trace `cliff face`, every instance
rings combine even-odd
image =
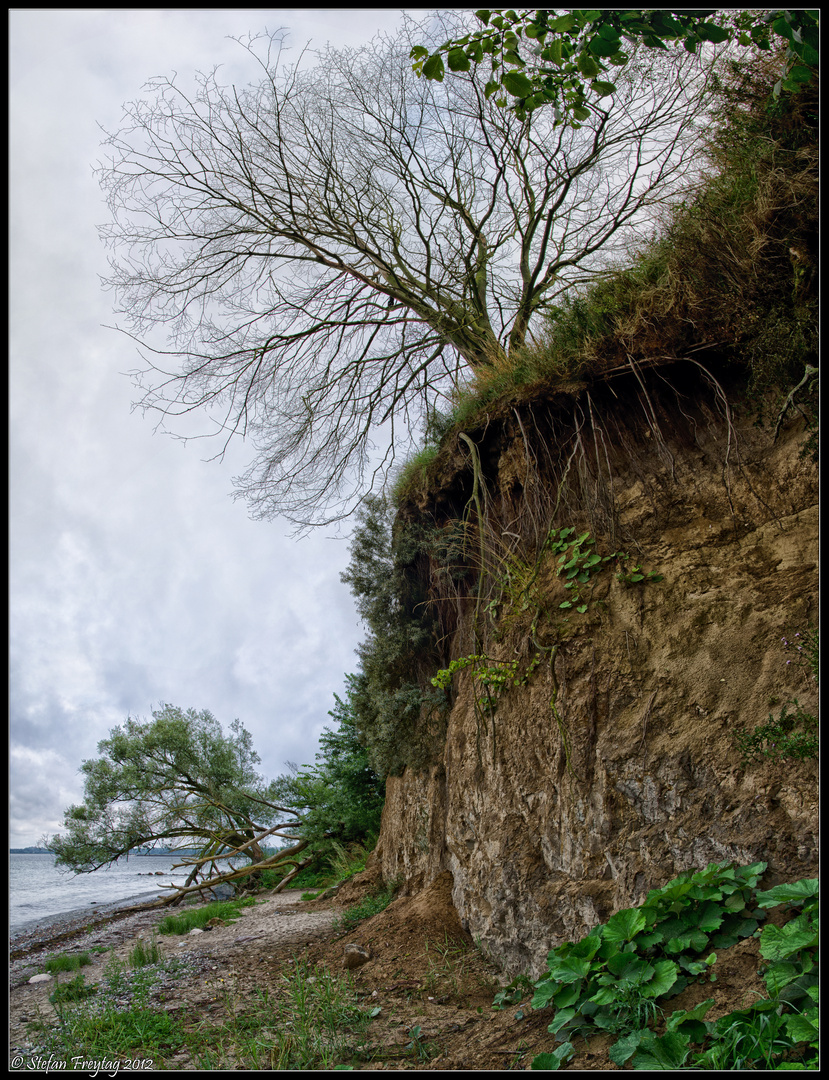
[[[508,411],[471,437],[477,448],[477,465],[458,440],[412,512],[440,520],[443,506],[462,506],[477,482],[514,536],[529,525],[519,508],[546,493],[551,524],[592,531],[601,554],[620,550],[664,580],[623,583],[609,565],[592,577],[586,613],[564,612],[559,605],[569,597],[550,551],[541,556],[530,611],[502,605],[484,651],[493,659],[527,661],[539,643],[548,646],[525,686],[507,686],[492,715],[482,715],[469,672],[459,672],[445,739],[426,770],[389,778],[378,853],[384,878],[404,877],[409,893],[426,886],[447,869],[453,876],[453,901],[464,925],[509,975],[542,973],[548,950],[564,940],[576,940],[620,908],[636,904],[679,872],[718,860],[767,861],[776,881],[817,874],[817,766],[815,761],[742,763],[734,736],[761,723],[793,697],[816,713],[816,687],[809,673],[791,663],[780,639],[817,621],[817,468],[797,455],[803,441],[803,422],[792,422],[777,435],[723,404],[736,394],[701,376],[680,385],[652,371],[647,388],[643,380],[575,394],[570,426],[541,421],[538,405]],[[470,653],[481,621],[480,604],[456,603],[452,657]]]

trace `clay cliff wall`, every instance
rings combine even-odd
[[[457,659],[478,648],[498,662],[540,660],[524,686],[506,685],[493,712],[484,710],[470,671],[455,673],[445,738],[433,747],[429,766],[390,777],[377,854],[385,879],[404,877],[409,893],[425,887],[447,869],[453,876],[453,901],[464,925],[509,975],[542,973],[549,948],[579,936],[679,873],[717,860],[766,861],[776,881],[817,874],[817,761],[743,762],[734,735],[761,723],[793,697],[816,713],[818,693],[810,673],[790,660],[780,639],[817,621],[818,498],[817,465],[802,455],[803,421],[789,418],[777,434],[743,406],[739,381],[726,385],[696,365],[634,373],[553,401],[533,400],[503,410],[465,440],[451,438],[428,483],[404,512],[439,523],[476,512],[489,518],[489,540],[500,535],[524,555],[499,555],[502,578],[532,564],[536,573],[523,593],[501,589],[483,617],[481,595],[446,599],[447,655]],[[589,532],[601,554],[625,551],[631,559],[603,564],[583,590],[585,613],[559,607],[569,597],[552,553],[537,538],[566,526]],[[624,583],[613,571],[635,566],[662,579]]]

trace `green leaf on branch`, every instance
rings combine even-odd
[[[447,55],[447,61],[449,68],[452,72],[466,71],[470,71],[470,60],[463,48],[454,48],[449,51]]]
[[[431,56],[424,63],[422,71],[424,76],[428,79],[438,81],[443,81],[445,70],[443,61],[440,54],[436,53]]]
[[[534,86],[531,80],[521,73],[512,71],[504,74],[502,81],[504,88],[514,97],[525,98],[532,94]]]
[[[592,88],[597,92],[600,97],[605,97],[614,94],[617,88],[616,88],[615,84],[598,80],[593,80],[592,84]]]

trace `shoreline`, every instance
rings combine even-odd
[[[103,928],[128,916],[155,913],[160,921],[170,910],[157,902],[170,894],[159,893],[157,889],[115,900],[72,909],[49,916],[43,916],[19,925],[14,929],[9,928],[10,960],[15,961],[32,953],[46,950],[65,941]],[[200,905],[221,897],[214,894],[206,898],[194,896],[184,899],[184,906]]]
[[[76,908],[50,916],[45,916],[18,926],[9,932],[10,962],[20,959],[31,953],[44,951],[70,938],[74,938],[94,930],[98,930],[122,918],[145,911],[150,913],[160,896],[155,891],[136,894],[127,898],[82,908]],[[161,918],[165,912],[160,906],[157,910]]]
[[[28,920],[13,927],[9,927],[10,942],[13,942],[16,938],[41,929],[45,931],[54,925],[71,920],[80,920],[101,914],[106,915],[111,914],[124,907],[137,904],[148,903],[162,895],[156,890],[146,890],[117,900],[91,903],[83,907],[77,907],[51,915],[45,915]]]

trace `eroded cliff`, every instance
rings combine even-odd
[[[766,861],[777,880],[817,874],[817,761],[742,761],[734,736],[763,722],[792,697],[815,713],[817,690],[809,671],[788,661],[781,639],[817,621],[818,490],[816,465],[802,454],[803,420],[762,427],[742,403],[740,379],[721,383],[714,367],[691,364],[632,371],[545,401],[543,395],[503,409],[482,428],[448,440],[426,486],[402,512],[443,529],[459,519],[476,524],[480,553],[475,582],[488,573],[489,592],[476,585],[441,596],[431,573],[432,600],[444,607],[445,655],[454,659],[479,653],[497,667],[518,659],[526,685],[507,683],[489,708],[470,667],[455,674],[445,737],[431,747],[431,764],[390,777],[377,854],[385,879],[404,877],[409,893],[425,887],[447,869],[453,875],[453,901],[464,925],[509,975],[542,973],[548,949],[574,939],[684,870],[720,860]],[[629,555],[595,565],[573,608],[561,608],[572,596],[548,539],[566,527],[588,534],[596,553]]]

